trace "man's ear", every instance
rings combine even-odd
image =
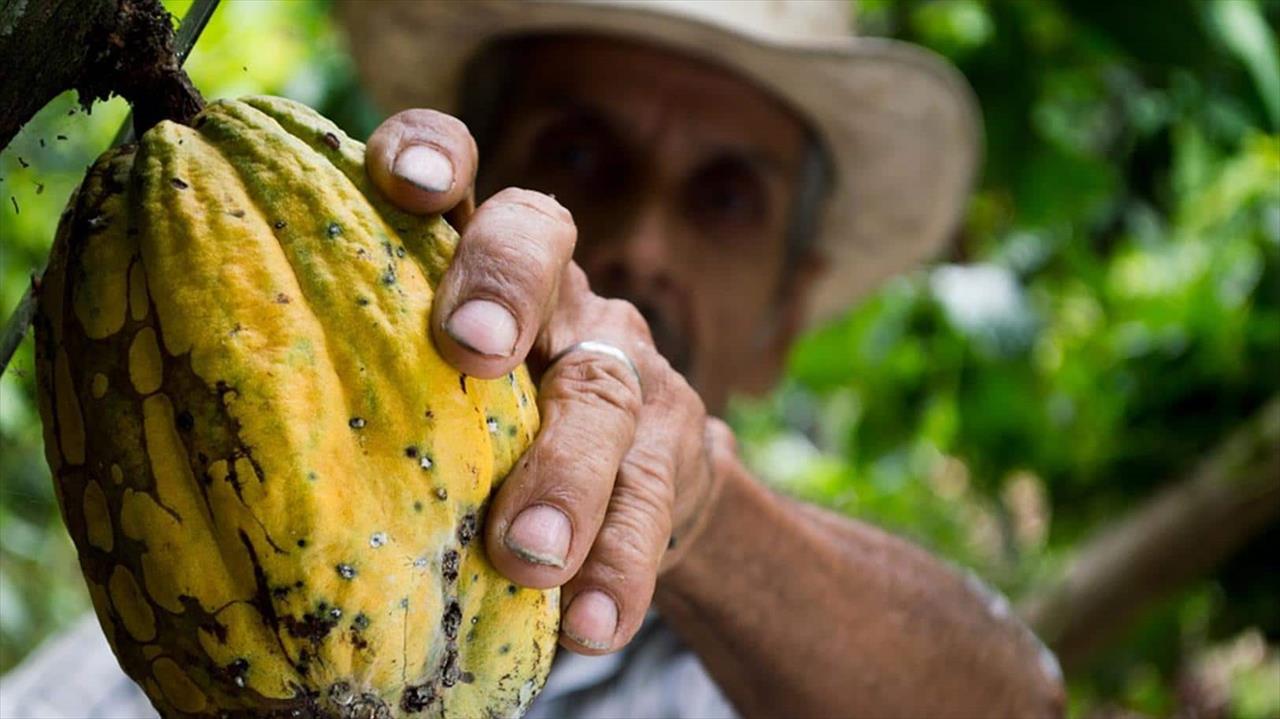
[[[807,251],[795,261],[780,287],[771,312],[763,319],[757,335],[758,359],[752,365],[755,369],[742,389],[751,394],[760,394],[771,390],[780,378],[790,349],[796,338],[804,329],[814,288],[829,270],[830,264],[826,257],[814,251]]]

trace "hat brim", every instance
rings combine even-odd
[[[381,108],[392,112],[409,107],[427,107],[455,113],[465,64],[494,41],[530,34],[585,33],[617,36],[665,46],[731,68],[779,98],[811,122],[830,152],[836,179],[815,245],[829,265],[809,299],[807,316],[810,324],[833,316],[889,278],[935,255],[953,234],[964,209],[979,157],[981,132],[977,105],[968,85],[954,68],[925,49],[891,40],[850,36],[819,41],[783,42],[745,34],[708,22],[638,5],[491,0],[484,2],[347,2],[339,5],[363,82]]]

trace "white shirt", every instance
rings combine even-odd
[[[526,719],[733,719],[737,715],[698,659],[652,611],[634,640],[620,652],[598,657],[587,657],[560,650],[545,687],[526,715]],[[0,681],[0,719],[157,719],[158,715],[140,689],[121,671],[94,616],[88,615],[67,631],[46,642]]]

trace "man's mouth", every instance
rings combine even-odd
[[[676,371],[692,381],[690,374],[693,368],[693,353],[688,331],[677,317],[675,309],[648,300],[632,297],[624,297],[634,304],[647,321],[657,349],[668,361]]]

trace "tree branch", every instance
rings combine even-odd
[[[180,67],[175,51],[170,17],[158,0],[0,0],[0,67],[5,68],[6,81],[0,88],[0,149],[6,147],[22,126],[49,101],[67,89],[77,89],[82,106],[115,94],[121,95],[133,105],[136,129],[145,130],[163,118],[186,122],[201,108],[203,101]]]
[[[1280,517],[1280,397],[1272,397],[1257,414],[1213,450],[1186,478],[1162,491],[1089,541],[1057,582],[1031,596],[1021,607],[1024,617],[1057,653],[1065,668],[1077,667],[1126,627],[1143,608],[1192,579],[1202,575]]]

